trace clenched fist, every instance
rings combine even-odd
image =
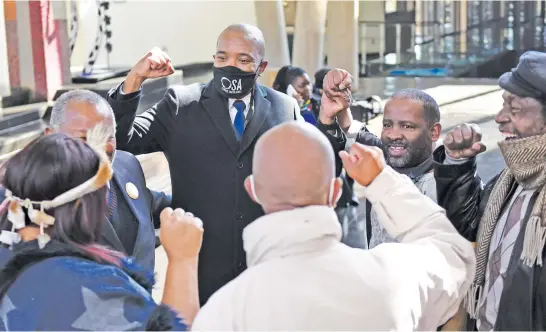
[[[138,90],[144,81],[149,78],[158,78],[168,76],[174,73],[174,69],[172,65],[170,57],[162,50],[156,47],[150,51],[135,64],[127,76],[123,86],[123,91],[126,93],[130,93]]]
[[[386,165],[386,162],[382,150],[376,147],[366,146],[355,142],[351,147],[349,153],[341,150],[339,154],[343,162],[343,165],[349,176],[361,185],[366,186],[370,185],[377,176],[382,172]]]
[[[352,102],[351,87],[354,78],[345,70],[336,68],[327,73],[324,79],[323,84],[324,92],[322,96],[321,102],[320,119],[322,123],[327,124],[332,123],[334,119],[340,112],[349,108]]]
[[[446,153],[452,158],[456,159],[471,158],[487,150],[485,144],[481,141],[482,135],[479,126],[475,124],[465,124],[467,123],[456,126],[448,132],[443,141]]]
[[[161,242],[170,261],[190,259],[195,259],[197,258],[201,248],[203,233],[203,222],[192,214],[179,208],[173,211],[171,208],[165,208],[160,215],[160,236]]]

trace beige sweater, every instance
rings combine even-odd
[[[333,209],[323,206],[313,206],[266,215],[245,228],[243,238],[249,267],[244,273],[215,293],[197,315],[192,330],[268,330],[316,331],[321,330],[396,330],[400,331],[421,330],[434,330],[454,315],[471,282],[475,267],[475,258],[471,244],[459,235],[444,214],[443,210],[431,200],[422,195],[409,178],[387,167],[365,191],[365,195],[373,204],[383,225],[392,236],[402,243],[389,243],[370,250],[352,249],[340,243],[341,229]]]

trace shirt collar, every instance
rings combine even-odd
[[[240,100],[244,102],[246,106],[245,111],[248,111],[249,106],[251,98],[251,92],[244,97],[240,99],[237,99],[229,98],[228,103],[228,109],[230,109],[232,108],[234,103],[236,100]]]

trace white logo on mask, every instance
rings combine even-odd
[[[227,93],[233,94],[242,92],[242,86],[241,79],[236,79],[230,80],[226,77],[222,77],[221,82],[222,86],[222,90],[226,92]]]

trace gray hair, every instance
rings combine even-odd
[[[66,121],[65,113],[67,106],[70,102],[86,102],[96,107],[97,112],[105,116],[112,117],[114,120],[114,130],[115,128],[115,119],[113,111],[108,102],[98,94],[89,90],[77,89],[66,92],[57,99],[52,108],[50,123],[50,127],[56,131],[57,131],[62,124]]]
[[[390,97],[393,99],[406,99],[420,102],[423,104],[424,118],[427,123],[432,126],[440,121],[440,114],[439,107],[435,99],[425,92],[421,90],[417,89],[410,89],[403,89],[396,92]]]

